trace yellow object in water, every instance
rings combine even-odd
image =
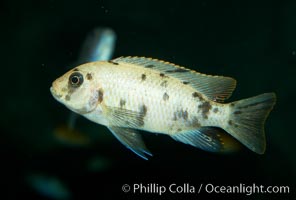
[[[79,131],[68,126],[63,124],[63,125],[58,126],[54,131],[54,135],[57,140],[65,144],[77,146],[85,146],[90,144],[91,142],[90,137],[87,135]]]

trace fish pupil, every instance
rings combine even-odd
[[[69,84],[74,87],[79,87],[83,82],[83,75],[80,73],[76,72],[72,74],[71,75],[69,78]]]
[[[74,78],[73,76],[71,80],[72,84],[77,84],[79,82],[79,78],[76,76],[74,76]]]

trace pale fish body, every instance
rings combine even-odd
[[[228,77],[204,75],[167,62],[141,57],[121,57],[110,61],[93,62],[78,66],[53,82],[51,92],[56,99],[73,111],[80,114],[94,122],[107,126],[112,133],[126,146],[143,158],[147,158],[145,154],[152,155],[145,146],[137,130],[142,130],[154,133],[166,134],[178,141],[212,152],[225,152],[233,150],[236,146],[233,137],[256,153],[264,153],[265,145],[264,122],[275,102],[275,95],[271,92],[247,99],[226,104],[222,102],[229,97],[235,88],[236,81]],[[232,137],[220,130],[222,129],[229,133]]]

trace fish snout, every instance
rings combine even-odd
[[[56,99],[60,99],[63,95],[61,93],[60,86],[59,88],[58,80],[57,80],[53,82],[51,88],[50,86],[50,91],[54,98]]]
[[[50,91],[53,96],[56,100],[60,99],[62,95],[58,95],[55,90],[53,86],[51,88],[50,86]]]

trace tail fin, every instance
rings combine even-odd
[[[247,147],[253,151],[259,154],[263,154],[265,152],[266,144],[264,129],[264,124],[267,117],[269,113],[272,109],[276,101],[276,97],[274,93],[266,93],[257,96],[242,100],[234,102],[229,104],[230,109],[229,118],[224,128],[231,135],[238,140]]]

